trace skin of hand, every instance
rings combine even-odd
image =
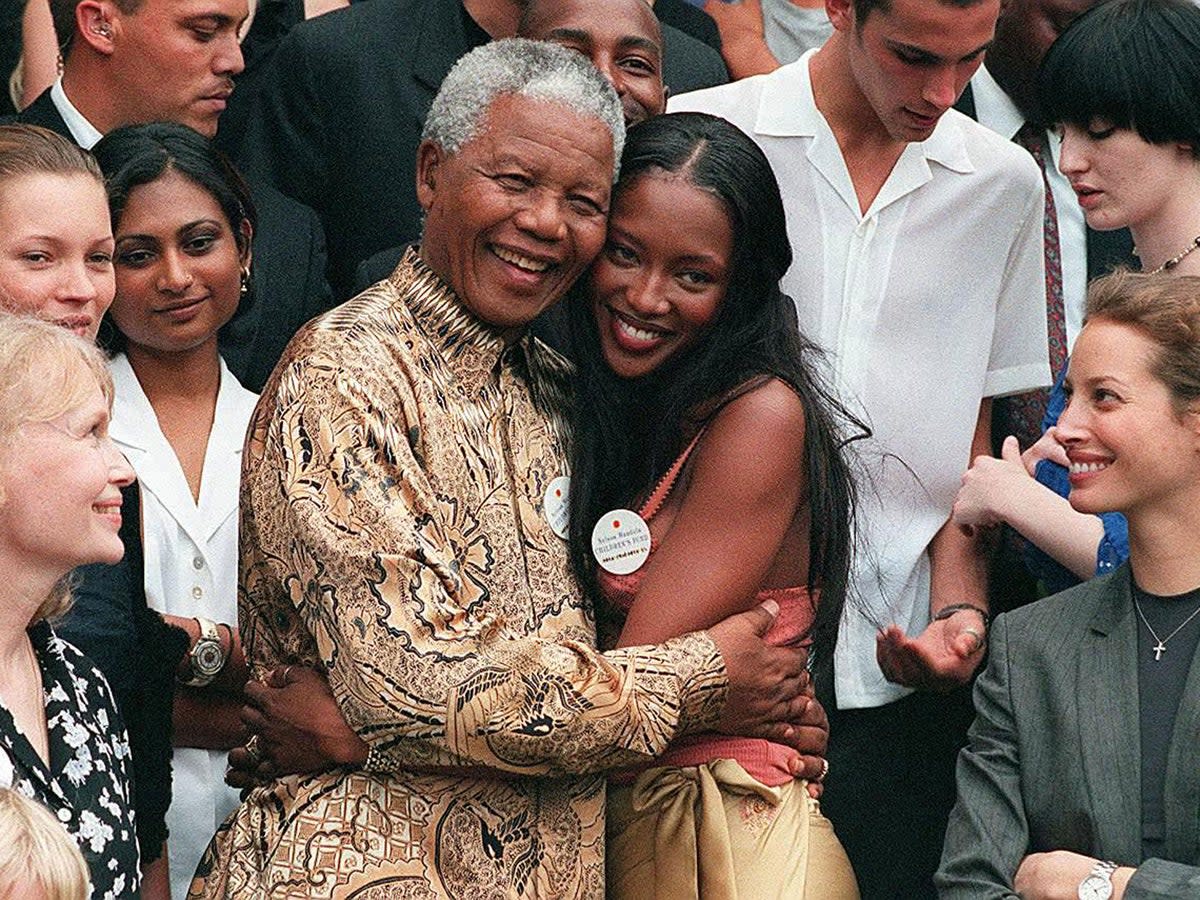
[[[1045,459],[1065,467],[1069,467],[1069,461],[1064,447],[1059,439],[1057,426],[1052,426],[1033,445],[1022,454],[1021,459],[1030,475],[1035,476],[1037,463]]]
[[[721,0],[708,0],[703,8],[717,24],[722,39],[722,53],[731,74],[735,79],[773,71],[781,65],[771,52],[765,41],[763,17],[759,0],[742,0],[732,3]]]
[[[708,630],[725,662],[730,688],[719,730],[733,735],[766,737],[797,750],[789,765],[794,775],[811,780],[810,793],[818,797],[822,789],[816,779],[821,775],[830,726],[824,709],[815,697],[806,667],[807,653],[802,648],[769,646],[763,639],[779,611],[775,601],[767,601],[755,609],[730,617]],[[256,763],[244,746],[232,749],[225,781],[238,789],[256,786],[284,774],[319,771],[335,766],[362,766],[369,749],[345,722],[324,676],[318,671],[295,665],[272,670],[265,683],[250,681],[246,686],[242,719],[248,730],[257,736],[261,761]]]
[[[805,722],[805,713],[815,701],[807,687],[810,681],[806,670],[807,652],[799,647],[772,647],[763,639],[778,613],[778,605],[770,599],[751,610],[731,616],[711,627],[707,632],[717,646],[725,665],[728,682],[727,700],[717,730],[723,733],[747,737],[761,737],[790,746],[803,753],[822,755],[827,734],[819,736],[820,728],[796,727]]]
[[[972,534],[975,528],[995,526],[1007,522],[1007,511],[1031,485],[1037,486],[1023,460],[1016,437],[1010,435],[1004,441],[1000,458],[980,455],[962,476],[961,485],[952,509],[952,519],[966,534]]]
[[[262,760],[257,764],[244,747],[231,749],[226,780],[231,786],[243,788],[263,783],[278,775],[320,771],[339,766],[362,766],[366,760],[368,747],[347,724],[322,673],[303,666],[293,665],[271,670],[265,682],[247,681],[241,717],[249,732],[258,736],[257,747]]]
[[[932,621],[922,633],[914,638],[909,638],[899,626],[892,624],[877,635],[877,661],[888,681],[919,689],[945,692],[966,683],[982,660],[983,643],[978,636],[986,633],[980,617],[971,610],[962,610],[941,621]]]
[[[1064,850],[1030,854],[1023,859],[1014,878],[1014,889],[1026,900],[1077,900],[1079,886],[1099,860],[1094,858]],[[1112,874],[1113,889],[1112,900],[1122,900],[1128,882],[1135,870],[1129,867],[1121,867]]]

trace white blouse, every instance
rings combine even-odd
[[[109,363],[116,391],[110,430],[114,441],[126,455],[141,485],[144,584],[148,606],[159,612],[184,617],[201,616],[237,627],[238,505],[242,444],[258,396],[243,388],[222,361],[215,416],[204,459],[199,503],[194,500],[178,458],[162,433],[155,413],[125,355],[118,355]],[[217,827],[239,802],[238,792],[224,784],[226,752],[181,747],[174,751],[172,803],[166,818],[170,833],[168,845],[172,897],[185,897],[193,872]]]

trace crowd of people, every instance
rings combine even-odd
[[[1200,5],[1194,0],[512,0],[27,0],[0,5],[13,115],[0,120],[0,546],[10,597],[0,608],[0,898],[206,898],[846,898],[1187,898],[1200,896],[1200,519]]]

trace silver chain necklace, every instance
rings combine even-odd
[[[1155,655],[1155,661],[1160,661],[1163,654],[1166,650],[1166,643],[1188,624],[1200,614],[1200,606],[1165,638],[1160,638],[1153,628],[1144,614],[1138,601],[1135,593],[1133,599],[1134,605],[1139,617],[1157,643],[1152,649]]]

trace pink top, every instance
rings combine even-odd
[[[779,786],[794,780],[786,764],[795,752],[790,748],[763,739],[731,737],[715,733],[703,733],[685,736],[673,742],[662,756],[646,766],[671,766],[686,767],[702,765],[716,759],[734,759],[753,777],[767,786]],[[767,642],[777,645],[793,642],[809,630],[815,617],[816,602],[805,586],[761,589],[755,596],[759,602],[770,599],[779,604],[779,614],[767,635]],[[605,599],[626,614],[632,606],[646,569],[645,562],[638,570],[626,575],[616,575],[599,568],[596,578]],[[638,511],[648,524],[660,510],[704,432],[702,427],[693,440],[676,460]],[[630,782],[641,770],[633,769],[615,773],[614,781]],[[660,542],[652,533],[651,557]]]

